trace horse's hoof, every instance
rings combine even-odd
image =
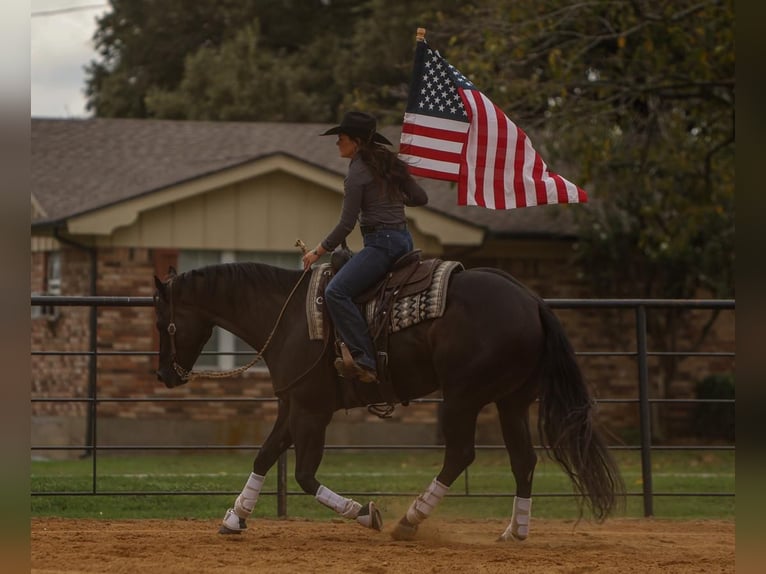
[[[383,524],[382,515],[373,502],[369,502],[366,506],[362,508],[357,516],[356,520],[365,527],[373,529],[381,532]]]
[[[231,508],[227,510],[218,534],[239,534],[247,528],[246,520],[237,516],[233,509]]]
[[[496,542],[508,542],[506,541],[522,542],[526,540],[527,536],[521,536],[518,534],[511,531],[507,531],[502,534],[497,538]]]
[[[396,540],[413,540],[418,528],[417,524],[412,524],[407,521],[406,517],[403,517],[397,524],[391,533],[392,538]]]

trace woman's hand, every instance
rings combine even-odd
[[[315,250],[308,251],[304,254],[302,258],[303,266],[304,270],[308,269],[312,264],[318,261],[321,256],[325,252],[321,245],[314,249]]]

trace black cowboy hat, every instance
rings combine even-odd
[[[340,125],[334,127],[319,135],[325,136],[342,133],[354,137],[358,137],[365,141],[372,141],[390,146],[394,145],[381,134],[376,131],[377,127],[377,122],[375,117],[368,113],[355,111],[351,111],[345,113]]]

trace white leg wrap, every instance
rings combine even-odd
[[[355,519],[358,515],[362,507],[361,504],[350,499],[340,496],[324,486],[320,485],[315,496],[316,500],[334,511],[345,518],[351,519]]]
[[[433,511],[447,492],[449,488],[435,479],[434,479],[425,492],[415,499],[407,511],[406,518],[409,523],[414,525],[418,524],[428,517]]]
[[[511,522],[504,532],[501,536],[501,540],[508,540],[512,538],[518,540],[525,540],[529,534],[529,527],[531,515],[531,498],[514,497],[513,512]]]
[[[248,518],[252,512],[258,499],[265,477],[254,473],[251,473],[242,491],[235,501],[234,510],[237,516],[244,519]]]

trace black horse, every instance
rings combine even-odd
[[[512,520],[500,538],[523,540],[528,536],[533,475],[537,459],[531,440],[528,412],[531,404],[539,398],[538,426],[541,440],[565,471],[597,520],[603,520],[614,510],[624,487],[619,472],[594,423],[593,403],[570,344],[557,318],[541,299],[507,273],[489,268],[464,270],[451,276],[443,315],[392,334],[389,342],[390,372],[397,395],[403,402],[440,390],[443,397],[444,462],[439,473],[423,493],[415,499],[392,533],[396,539],[412,539],[420,522],[429,516],[452,484],[475,458],[475,431],[478,412],[489,403],[495,403],[516,486]],[[333,346],[309,338],[306,315],[307,273],[254,263],[237,263],[212,266],[177,274],[172,269],[164,282],[156,278],[155,308],[160,339],[158,378],[170,388],[185,383],[215,324],[228,330],[258,350],[267,345],[263,355],[280,401],[275,425],[254,460],[253,470],[235,504],[227,511],[220,533],[241,533],[256,503],[264,477],[285,450],[294,444],[296,457],[295,478],[303,490],[339,514],[374,529],[381,530],[381,515],[371,501],[364,506],[321,485],[315,477],[323,455],[326,428],[336,410],[347,407],[339,390]]]

